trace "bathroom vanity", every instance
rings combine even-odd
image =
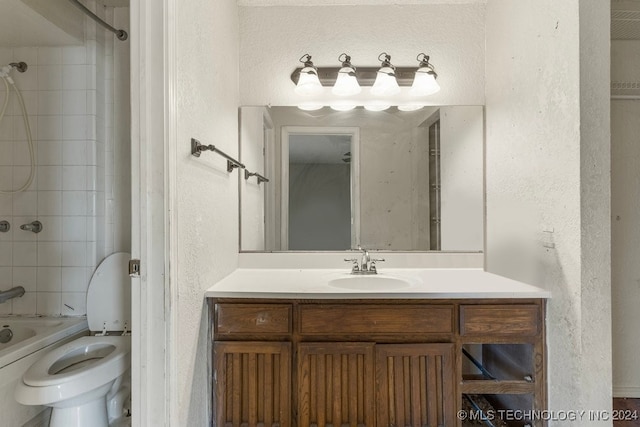
[[[487,417],[499,417],[499,410],[507,409],[527,411],[546,408],[545,300],[550,296],[544,290],[477,270],[398,270],[380,277],[384,281],[372,283],[373,290],[352,289],[361,285],[339,271],[239,269],[208,291],[212,333],[213,403],[215,425],[222,426],[406,426],[465,426],[467,417],[479,415],[478,409],[490,403],[496,412],[486,412]],[[376,287],[376,283],[399,278],[412,284],[391,291]],[[543,425],[532,421],[508,420],[508,425]],[[253,280],[262,276],[262,286]]]

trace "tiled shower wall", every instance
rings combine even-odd
[[[0,219],[11,222],[11,231],[0,234],[0,291],[19,284],[26,289],[25,295],[0,305],[0,314],[81,315],[86,313],[86,293],[89,280],[95,268],[104,257],[115,250],[114,227],[118,226],[114,218],[118,200],[114,184],[115,178],[114,135],[127,135],[128,130],[115,130],[114,123],[129,125],[121,120],[114,120],[114,95],[116,83],[128,86],[127,78],[118,82],[114,77],[114,37],[87,19],[84,46],[0,48],[0,64],[17,61],[28,62],[29,68],[25,74],[14,72],[13,77],[26,102],[37,158],[37,174],[28,191],[12,195],[0,195]],[[29,159],[22,116],[16,95],[12,91],[6,115],[0,124],[0,190],[16,188],[24,184],[29,172]],[[43,225],[43,231],[38,234],[20,230],[20,225],[38,219]],[[113,9],[95,7],[95,3],[89,2],[91,7],[108,21],[113,20]],[[0,103],[6,94],[0,84]]]

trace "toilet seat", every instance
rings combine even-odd
[[[121,375],[128,368],[122,359],[130,353],[130,337],[106,336],[88,336],[77,339],[50,352],[35,363],[24,373],[23,380],[27,385],[38,387],[62,384],[79,379],[93,380],[100,381],[97,377],[103,377],[102,372],[110,372],[109,376],[114,377]],[[77,369],[61,373],[52,372],[51,368],[57,363],[73,357],[76,363],[87,359],[87,356],[92,357],[93,362]]]
[[[23,404],[41,405],[75,397],[109,383],[125,373],[130,368],[130,336],[85,336],[66,344],[50,352],[31,366],[24,374],[22,384],[18,385],[16,397]],[[68,361],[75,363],[87,360],[80,355],[94,352],[93,356],[101,354],[100,348],[105,357],[97,358],[77,369],[70,369],[66,372],[55,373],[56,369],[52,370],[56,363],[61,367],[68,366]]]

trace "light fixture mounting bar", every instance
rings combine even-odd
[[[357,79],[361,86],[372,86],[375,80],[378,71],[381,67],[358,67],[355,72]],[[324,87],[335,85],[340,67],[317,67],[318,78]],[[395,67],[396,80],[399,86],[411,86],[413,82],[416,71],[416,67]],[[302,66],[294,70],[290,76],[292,81],[297,84]]]

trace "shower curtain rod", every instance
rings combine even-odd
[[[86,14],[97,23],[109,31],[115,34],[119,40],[127,40],[128,36],[127,32],[124,30],[120,30],[113,27],[105,22],[85,6],[78,0],[68,0],[72,3]]]

